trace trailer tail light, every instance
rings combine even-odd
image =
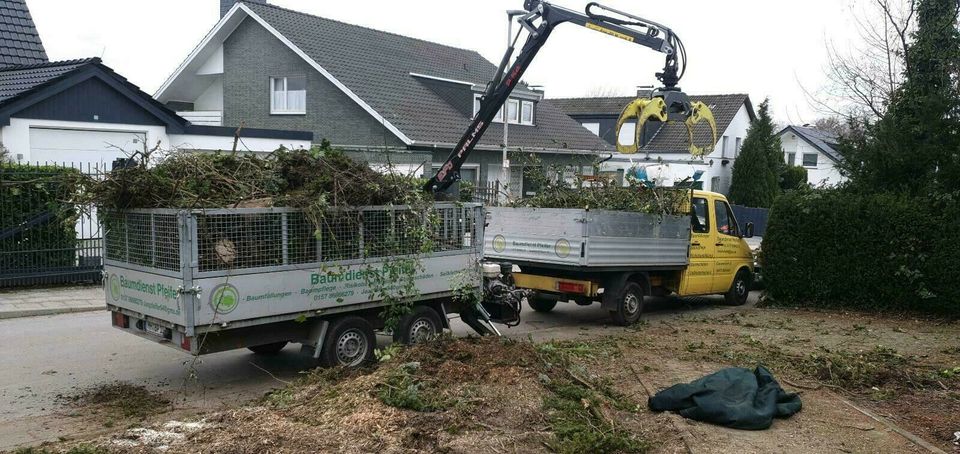
[[[581,294],[585,293],[585,286],[581,283],[566,282],[560,281],[558,284],[558,291],[565,293],[572,293]]]
[[[129,328],[129,317],[124,314],[120,312],[112,312],[112,324],[113,326],[126,329]]]

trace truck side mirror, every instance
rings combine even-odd
[[[750,222],[749,222],[745,225],[744,232],[744,238],[752,238],[754,235],[754,223]]]

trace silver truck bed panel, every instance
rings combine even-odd
[[[662,218],[649,214],[600,210],[496,207],[488,209],[484,243],[484,258],[551,265],[590,267],[675,267],[687,265],[690,233],[688,217],[668,216]]]

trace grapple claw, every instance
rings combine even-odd
[[[717,128],[713,113],[707,105],[701,102],[686,103],[686,95],[680,94],[682,102],[680,108],[671,107],[670,114],[664,98],[659,97],[634,99],[624,108],[618,119],[616,129],[616,145],[618,152],[626,154],[633,154],[638,152],[641,146],[640,140],[645,123],[651,119],[667,123],[672,116],[675,121],[685,117],[684,122],[688,132],[689,150],[694,157],[701,158],[705,155],[711,153],[717,141]],[[712,142],[701,147],[694,144],[694,126],[705,120],[711,128]],[[637,119],[633,144],[625,145],[620,142],[620,132],[623,125],[631,119]],[[677,117],[680,112],[684,116]]]

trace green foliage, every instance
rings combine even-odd
[[[808,180],[808,176],[807,169],[801,166],[785,166],[781,174],[780,181],[780,187],[783,191],[801,189],[807,186]]]
[[[790,192],[780,198],[772,209],[762,247],[765,284],[770,295],[779,302],[825,307],[838,307],[874,310],[912,311],[955,316],[960,308],[960,289],[956,284],[956,265],[960,252],[960,233],[955,222],[960,216],[960,206],[957,195],[915,197],[902,194],[864,194],[842,189]]]
[[[35,166],[0,163],[0,232],[16,228],[47,213],[54,216],[33,226],[21,228],[19,232],[0,240],[0,270],[20,270],[51,269],[74,266],[76,241],[75,217],[76,213],[72,206],[65,202],[73,197],[73,186],[67,182],[80,173],[74,169],[46,166]]]
[[[602,176],[598,163],[594,163],[592,175],[584,175],[581,168],[550,167],[540,166],[536,157],[530,157],[527,161],[533,164],[526,171],[526,175],[538,189],[535,196],[515,200],[511,205],[517,207],[597,209],[619,211],[626,211],[665,215],[677,215],[684,211],[684,203],[690,194],[686,191],[667,188],[651,188],[631,175],[627,176],[625,185],[614,179]],[[538,171],[531,169],[543,169]]]
[[[842,169],[849,176],[854,187],[864,191],[896,191],[920,195],[935,191],[952,192],[960,189],[960,113],[960,95],[956,84],[960,63],[960,32],[957,28],[957,5],[955,0],[920,0],[917,6],[917,28],[904,56],[905,61],[904,82],[894,93],[884,116],[875,122],[854,121],[851,126],[852,133],[841,141],[840,153],[845,157]]]
[[[733,168],[729,196],[731,203],[753,207],[769,208],[780,193],[780,178],[784,165],[780,138],[775,134],[773,122],[769,112],[769,98],[760,104],[757,119],[751,123]]]
[[[386,381],[378,386],[377,396],[385,404],[393,407],[421,412],[429,412],[442,410],[449,407],[451,403],[440,396],[429,381],[418,376],[419,363],[408,363],[399,366],[387,377]]]

